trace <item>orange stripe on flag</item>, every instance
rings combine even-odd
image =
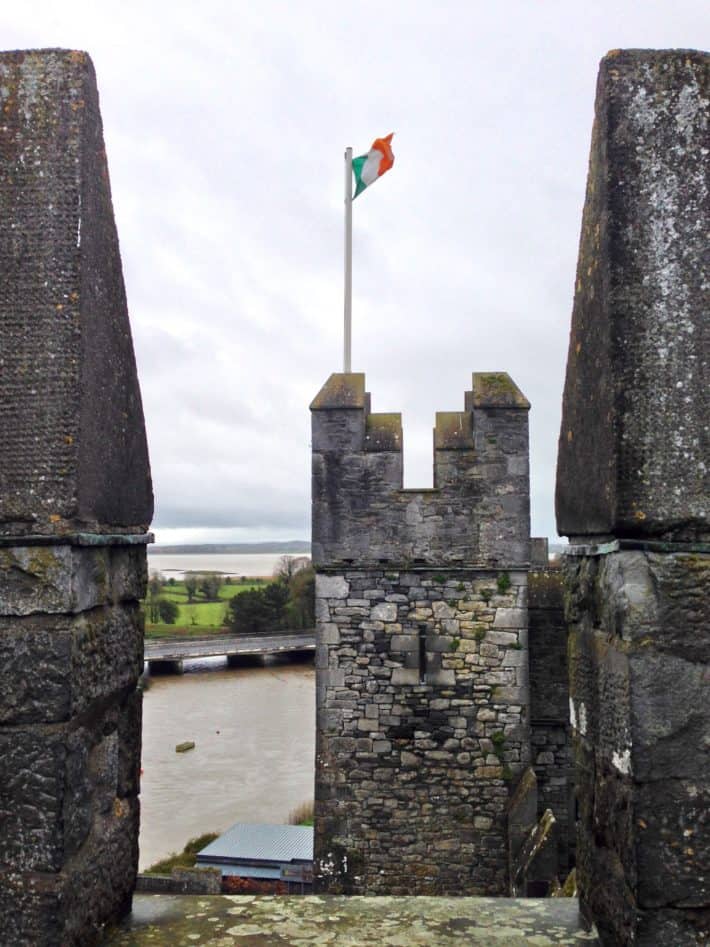
[[[389,135],[383,138],[379,138],[374,141],[372,146],[372,150],[376,150],[381,152],[383,156],[379,163],[378,174],[378,178],[393,166],[394,161],[394,157],[391,145],[391,141],[394,133],[390,133]]]

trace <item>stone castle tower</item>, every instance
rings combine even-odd
[[[311,405],[313,432],[313,558],[317,573],[317,734],[315,838],[316,888],[329,893],[507,894],[507,801],[530,756],[527,621],[527,578],[529,562],[528,402],[506,373],[476,373],[462,412],[437,413],[434,434],[434,489],[412,490],[402,488],[402,439],[400,414],[372,414],[363,374],[333,374]]]

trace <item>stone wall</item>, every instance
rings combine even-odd
[[[536,811],[539,819],[548,808],[553,812],[557,825],[556,834],[558,845],[558,871],[563,875],[574,865],[575,849],[575,814],[569,717],[569,690],[567,656],[567,628],[565,620],[563,598],[563,575],[559,568],[532,569],[528,579],[528,599],[532,764],[537,780],[538,806]]]
[[[457,567],[502,567],[529,562],[529,511],[528,402],[506,373],[474,373],[472,391],[465,394],[466,411],[437,413],[434,434],[434,490],[403,490],[401,415],[372,413],[363,374],[333,374],[311,405],[313,465],[312,560],[318,565],[403,563]]]
[[[707,691],[707,657],[710,647],[709,554],[657,553],[642,549],[621,549],[613,553],[568,555],[565,568],[569,594],[571,704],[578,786],[580,829],[577,854],[578,874],[582,903],[595,919],[605,944],[628,943],[681,945],[703,943],[710,933],[710,898],[706,868],[710,851],[707,822],[710,805],[710,772],[707,749],[710,715]]]
[[[143,630],[137,601],[145,594],[147,526],[152,516],[152,494],[143,421],[114,224],[93,66],[85,53],[51,50],[0,54],[0,150],[4,158],[0,167],[0,464],[0,927],[3,944],[43,946],[97,944],[104,926],[129,909],[137,868],[141,701],[136,685],[143,663]]]
[[[507,802],[515,782],[529,761],[529,709],[527,653],[527,578],[528,554],[527,403],[507,376],[475,376],[466,412],[436,415],[434,491],[402,490],[400,416],[370,414],[363,375],[333,375],[313,404],[313,547],[317,578],[317,733],[315,833],[315,886],[319,891],[378,894],[507,894]],[[489,518],[499,515],[497,530]]]
[[[710,650],[710,537],[707,518],[708,477],[707,292],[706,230],[710,203],[707,168],[708,118],[710,114],[710,55],[684,51],[616,51],[601,63],[565,390],[557,479],[558,529],[573,538],[564,566],[570,643],[570,695],[579,806],[578,875],[582,907],[595,920],[604,944],[677,945],[705,944],[710,937],[709,840],[710,783],[708,673]]]

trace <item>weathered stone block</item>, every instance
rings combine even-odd
[[[710,908],[710,879],[707,875],[707,866],[710,862],[710,837],[708,833],[708,824],[710,809],[710,784],[707,780],[669,779],[644,784],[640,787],[634,803],[637,837],[636,841],[638,862],[642,869],[639,873],[637,894],[639,906],[644,909],[662,907]]]
[[[143,666],[143,624],[138,605],[103,607],[75,617],[61,616],[44,617],[32,616],[22,619],[0,618],[0,723],[38,723],[63,722],[87,709],[93,700],[106,697],[128,687],[134,688]]]
[[[349,594],[350,587],[348,581],[343,576],[318,574],[316,577],[316,597],[323,599],[347,599]]]
[[[710,555],[692,552],[667,554],[628,550],[602,557],[599,565],[598,622],[635,648],[643,650],[651,646],[656,652],[672,654],[689,661],[705,661],[710,650],[710,597],[705,593],[710,584]]]
[[[413,635],[392,635],[390,639],[390,650],[393,652],[399,652],[414,651],[418,649],[419,645],[419,640],[417,636]]]
[[[454,670],[442,669],[438,669],[434,670],[428,670],[426,676],[427,683],[436,686],[454,686],[456,682],[456,673]]]
[[[678,947],[694,947],[708,943],[710,939],[710,909],[706,908],[697,910],[689,909],[685,910],[666,908],[654,910],[638,912],[635,944],[639,947],[659,947],[659,945],[678,945]]]
[[[618,50],[606,55],[600,66],[560,434],[556,502],[559,533],[575,536],[607,534],[680,539],[708,539],[708,425],[710,394],[704,370],[708,342],[705,223],[710,207],[707,157],[710,55],[690,50]]]
[[[710,705],[708,698],[708,664],[691,663],[667,654],[641,653],[630,657],[631,716],[630,725],[632,769],[635,780],[643,781],[695,779],[701,784],[710,785]]]
[[[60,535],[70,531],[144,530],[152,518],[153,503],[142,409],[130,332],[117,236],[114,221],[93,63],[86,54],[56,49],[3,53],[0,59],[0,106],[3,116],[0,138],[3,160],[0,172],[0,270],[3,275],[0,296],[0,340],[4,361],[0,384],[0,535]]]
[[[570,681],[570,716],[572,728],[597,748],[600,755],[615,765],[621,772],[630,773],[631,726],[629,668],[627,655],[613,647],[607,636],[600,632],[574,630],[569,639]]]
[[[119,798],[137,796],[140,791],[142,716],[142,692],[137,689],[131,692],[119,708],[117,735],[118,735],[118,767],[116,793]]]
[[[419,670],[415,668],[394,668],[392,671],[391,683],[396,686],[403,685],[415,685],[419,683],[420,677]]]
[[[62,910],[63,880],[60,876],[35,873],[27,873],[0,867],[0,917],[3,923],[3,938],[8,945],[31,945],[35,947],[55,947],[61,937],[63,915]]]
[[[127,825],[127,831],[136,833],[126,844],[137,846],[137,808],[130,801],[122,800],[119,794],[125,780],[121,773],[118,727],[118,709],[115,705],[104,712],[85,717],[83,725],[72,724],[52,727],[18,727],[0,734],[0,864],[20,872],[60,872],[91,835],[98,852],[102,846],[100,825],[102,819],[108,818],[115,807],[129,806],[136,818]],[[139,754],[139,735],[134,729],[132,755]]]
[[[340,643],[340,632],[337,624],[331,623],[326,623],[319,626],[319,641],[324,645],[336,645]]]
[[[549,542],[547,537],[531,537],[530,542],[530,557],[531,569],[536,570],[547,570],[549,566]]]
[[[381,603],[374,606],[371,611],[371,621],[395,622],[397,618],[397,605],[393,603]]]
[[[138,855],[138,799],[122,799],[117,800],[109,812],[97,818],[91,835],[82,849],[81,856],[62,872],[63,889],[61,925],[58,929],[63,932],[64,944],[99,942],[107,924],[118,921],[122,915],[130,911],[132,893],[137,873]]]
[[[14,730],[8,733],[0,733],[0,857],[0,864],[21,871],[56,871],[61,867],[63,856],[61,832],[68,750],[61,733],[47,737],[29,730]]]
[[[494,628],[498,629],[503,628],[527,628],[527,610],[515,608],[497,608],[494,623]]]
[[[145,546],[106,546],[94,547],[67,545],[8,547],[0,549],[0,616],[77,613],[100,605],[141,599],[145,594],[147,574]]]

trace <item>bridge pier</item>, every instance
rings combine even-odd
[[[169,674],[183,675],[184,671],[184,664],[182,659],[155,659],[148,661],[149,670],[152,675]]]

